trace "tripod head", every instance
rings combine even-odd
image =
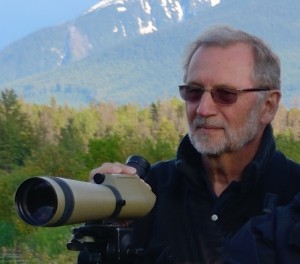
[[[144,250],[140,248],[133,247],[131,239],[132,239],[133,228],[123,226],[117,223],[110,223],[87,223],[83,226],[73,229],[73,236],[70,242],[66,243],[69,250],[79,251],[78,264],[133,264],[138,258],[142,257]]]

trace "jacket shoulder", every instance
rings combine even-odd
[[[178,176],[178,171],[176,168],[176,159],[171,159],[173,160],[161,161],[156,163],[152,165],[150,170],[146,178],[147,183],[151,186],[154,192],[158,192],[162,190],[163,189],[170,187],[177,183],[179,177]]]
[[[294,196],[299,192],[300,188],[300,164],[286,157],[282,152],[276,151],[274,155],[272,160],[271,165],[268,170],[265,184],[267,192],[274,193],[278,195],[279,200],[279,204],[282,205],[291,202]]]

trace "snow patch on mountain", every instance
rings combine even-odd
[[[124,3],[128,1],[116,0],[101,0],[101,1],[97,3],[87,10],[84,14],[87,14],[95,11],[99,9],[102,9],[106,7],[115,4],[113,5],[120,4],[126,4]]]
[[[148,34],[150,33],[154,33],[152,32],[157,31],[157,28],[154,26],[152,21],[149,21],[145,23],[144,24],[141,18],[138,18],[139,33],[142,35]]]
[[[163,7],[166,17],[169,17],[167,18],[172,19],[172,14],[174,14],[174,13],[178,15],[178,20],[181,20],[183,12],[180,3],[178,1],[166,0],[161,0],[161,6]]]
[[[211,1],[211,6],[213,6],[213,7],[219,4],[220,4],[221,1],[219,0],[211,0],[210,3]]]
[[[125,7],[117,7],[117,10],[119,13],[127,11],[127,8]]]
[[[143,9],[145,12],[145,13],[150,14],[151,14],[151,6],[148,1],[142,0],[140,0],[141,5]]]

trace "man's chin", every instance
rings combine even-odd
[[[220,155],[226,151],[222,148],[220,148],[220,145],[216,144],[213,146],[208,146],[207,142],[199,141],[193,142],[192,140],[192,144],[197,151],[198,152],[201,154],[206,155]]]

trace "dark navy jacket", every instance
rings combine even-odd
[[[300,165],[288,159],[275,149],[275,142],[271,126],[268,126],[265,131],[261,145],[252,162],[245,168],[240,182],[232,182],[220,197],[216,197],[212,191],[201,161],[201,156],[191,144],[188,137],[184,137],[178,149],[177,158],[173,160],[158,163],[153,165],[147,179],[157,197],[156,205],[149,215],[135,222],[135,246],[146,249],[144,258],[136,263],[164,263],[194,263],[223,263],[222,257],[224,253],[224,242],[227,246],[229,240],[237,234],[253,217],[265,214],[272,211],[275,206],[281,206],[291,203],[295,195],[300,189]],[[239,240],[235,240],[232,245],[238,247]],[[231,263],[244,263],[236,261]],[[232,257],[227,254],[227,259]]]
[[[222,260],[224,264],[300,264],[300,193],[299,191],[292,202],[284,206],[276,207],[272,212],[251,218],[242,228],[226,241],[223,252]]]

